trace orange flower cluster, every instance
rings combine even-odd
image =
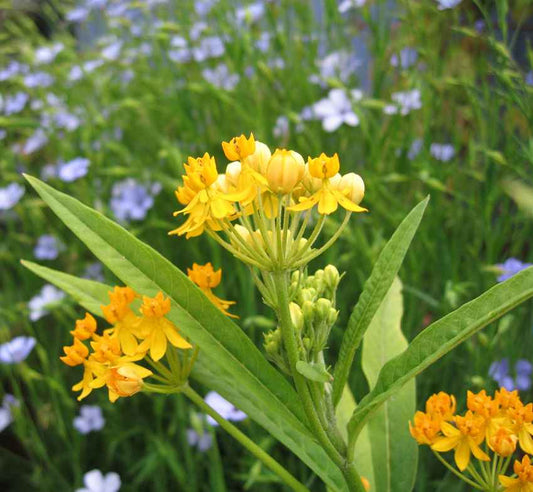
[[[417,411],[414,417],[414,423],[409,423],[410,432],[419,444],[427,445],[439,453],[453,450],[455,463],[460,471],[469,470],[474,477],[476,473],[470,462],[472,455],[480,462],[480,466],[495,459],[502,463],[504,458],[509,459],[518,448],[529,454],[533,454],[533,403],[523,404],[516,390],[511,392],[502,387],[494,396],[487,395],[485,390],[475,393],[467,391],[467,412],[463,415],[456,415],[456,401],[454,396],[442,392],[433,395],[427,400],[425,412]],[[514,468],[516,477],[510,477],[500,474],[499,481],[506,491],[522,492],[533,492],[533,470],[529,457],[525,456],[522,461],[515,461]]]
[[[97,323],[93,316],[87,312],[84,319],[76,321],[75,329],[71,333],[73,337],[73,345],[64,347],[65,355],[60,358],[68,366],[84,365],[84,374],[82,380],[71,388],[75,391],[82,391],[77,400],[85,398],[94,389],[107,386],[110,401],[114,402],[120,397],[131,396],[142,389],[143,379],[152,375],[152,371],[136,363],[149,353],[154,362],[159,360],[166,354],[168,342],[177,348],[188,349],[193,346],[178,333],[177,327],[164,316],[170,311],[170,300],[160,292],[153,298],[143,296],[138,316],[130,307],[138,295],[130,287],[115,287],[113,291],[109,292],[110,304],[101,307],[104,317],[113,326],[104,330],[101,335],[97,335]],[[84,342],[88,340],[92,353]]]

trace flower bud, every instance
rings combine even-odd
[[[298,304],[292,302],[289,304],[289,308],[292,322],[297,331],[300,332],[302,331],[304,324],[304,318],[302,310]]]
[[[237,186],[242,167],[240,161],[234,161],[227,165],[225,174],[229,184],[233,186]]]
[[[152,371],[135,364],[126,364],[111,371],[111,375],[107,383],[110,390],[121,397],[131,396],[141,390],[143,385],[143,379],[153,374]]]
[[[311,194],[315,193],[321,188],[323,183],[322,179],[317,178],[311,175],[309,168],[309,163],[305,164],[303,179],[302,177],[302,183],[305,189]]]
[[[82,364],[86,359],[89,353],[88,349],[78,338],[74,338],[74,342],[72,346],[68,346],[62,347],[66,355],[61,357],[60,358],[64,363],[72,367]]]
[[[365,187],[363,179],[357,174],[353,173],[348,173],[341,177],[340,181],[336,184],[336,188],[347,196],[350,200],[356,204],[359,204],[362,200],[364,196],[365,191]]]
[[[217,178],[217,180],[214,185],[215,189],[222,192],[223,193],[229,193],[230,191],[230,183],[225,174],[220,174]]]
[[[300,291],[300,297],[303,303],[304,302],[308,301],[313,302],[315,299],[317,294],[315,289],[310,287],[309,288],[305,288]]]
[[[319,157],[315,158],[308,158],[309,169],[310,175],[316,178],[324,179],[333,177],[339,171],[340,167],[339,159],[337,154],[335,153],[332,157],[328,157],[325,153],[321,153]]]
[[[88,339],[92,337],[96,330],[97,326],[95,318],[90,314],[86,312],[85,318],[80,320],[76,321],[75,329],[69,333],[74,337],[82,341]]]
[[[331,311],[336,312],[333,308],[332,303],[329,299],[321,298],[316,301],[315,306],[315,310],[317,323],[327,323],[331,315]]]
[[[309,301],[304,301],[302,305],[302,312],[306,323],[313,323],[315,315],[315,311],[313,302]]]
[[[508,429],[504,427],[500,427],[494,435],[490,438],[489,443],[490,447],[498,454],[503,457],[507,457],[513,454],[516,448],[516,444],[518,439],[516,435],[514,434]]]
[[[270,189],[275,193],[281,193],[286,194],[290,193],[301,180],[304,174],[305,164],[301,155],[291,150],[277,149],[269,161],[266,172],[266,176]]]
[[[262,175],[266,175],[267,167],[272,154],[268,146],[261,142],[257,141],[255,143],[255,152],[247,157],[243,162]]]
[[[337,268],[333,265],[327,265],[324,270],[324,280],[327,292],[329,297],[330,295],[333,299],[337,288],[340,282],[341,277]]]

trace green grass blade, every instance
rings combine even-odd
[[[347,382],[355,354],[368,327],[397,274],[424,213],[426,207],[429,200],[429,195],[416,206],[402,222],[382,251],[369,278],[365,284],[363,291],[349,319],[347,328],[342,341],[338,360],[335,366],[333,389],[333,400],[336,405],[340,399],[344,386]]]
[[[195,376],[245,412],[291,450],[328,484],[340,491],[345,487],[341,473],[318,444],[306,426],[306,418],[296,393],[290,384],[266,359],[241,329],[212,304],[198,288],[177,268],[148,245],[140,241],[119,225],[73,198],[54,189],[36,178],[25,177],[56,214],[116,276],[139,293],[152,296],[161,291],[172,300],[172,309],[168,316],[190,339],[202,348]]]

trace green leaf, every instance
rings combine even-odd
[[[498,284],[477,298],[465,304],[443,318],[433,323],[417,336],[404,352],[387,363],[380,372],[375,386],[369,394],[365,396],[351,418],[349,425],[350,446],[353,446],[359,432],[368,420],[385,402],[408,382],[436,361],[468,338],[518,305],[533,296],[533,266],[502,283]]]
[[[100,306],[103,304],[108,304],[109,300],[107,293],[113,288],[102,283],[86,279],[79,278],[29,261],[21,260],[21,264],[40,277],[56,285],[56,286],[72,296],[78,303],[88,311],[102,317]]]
[[[334,373],[333,392],[334,405],[338,403],[343,389],[347,381],[356,351],[370,323],[398,272],[406,253],[419,225],[426,207],[429,200],[429,196],[416,206],[402,222],[382,251],[365,286],[357,304],[351,314],[346,331],[344,335]]]
[[[172,300],[172,309],[168,316],[181,330],[187,336],[202,349],[193,373],[194,378],[219,393],[250,416],[292,451],[328,484],[336,490],[345,490],[346,486],[341,473],[317,442],[306,426],[307,421],[297,394],[288,382],[264,357],[242,330],[209,301],[205,296],[180,270],[149,246],[137,239],[122,227],[75,199],[54,189],[36,178],[26,176],[27,180],[57,215],[118,278],[138,292],[153,297],[159,290]]]
[[[409,433],[407,422],[412,418],[416,409],[416,393],[414,377],[395,395],[394,399],[387,400],[384,404],[372,417],[365,428],[368,429],[368,439],[371,444],[371,453],[374,470],[380,470],[375,476],[375,482],[371,484],[371,489],[383,492],[410,492],[413,488],[416,476],[418,453],[418,446]],[[403,312],[402,284],[397,276],[374,317],[364,337],[362,352],[362,368],[371,389],[375,386],[380,371],[385,363],[405,350],[409,345],[401,330],[401,323]],[[360,437],[356,445],[356,450],[359,445]]]
[[[296,370],[302,375],[309,380],[324,383],[331,381],[332,377],[325,368],[324,364],[318,363],[309,363],[301,360],[296,363]]]

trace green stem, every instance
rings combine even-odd
[[[308,418],[311,429],[326,452],[342,471],[345,466],[345,460],[329,439],[316,411],[310,392],[304,377],[296,370],[296,365],[299,359],[298,349],[296,337],[289,310],[289,300],[287,284],[288,282],[287,273],[283,271],[272,272],[272,276],[277,296],[277,310],[285,349],[288,356],[291,373],[305,412]]]
[[[457,470],[452,466],[437,452],[430,448],[434,454],[443,465],[455,475],[467,483],[474,488],[480,490],[484,489],[479,485],[467,477],[462,473]]]
[[[296,491],[305,492],[309,492],[309,489],[300,482],[287,470],[282,466],[260,447],[244,434],[236,427],[222,417],[208,405],[205,402],[201,396],[193,390],[190,386],[186,385],[183,389],[183,393],[204,412],[213,418],[218,424],[257,458],[268,468],[279,476],[283,482]]]

